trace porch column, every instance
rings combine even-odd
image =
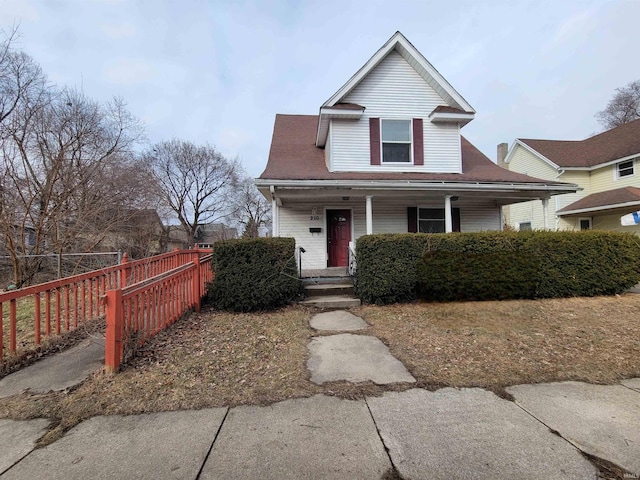
[[[366,198],[366,234],[369,235],[373,233],[372,207],[372,195],[367,195]]]
[[[278,209],[277,202],[275,196],[273,196],[272,199],[272,236],[276,238],[279,234],[278,221]]]
[[[450,234],[453,230],[452,218],[451,205],[451,199],[452,195],[445,195],[445,232]]]
[[[549,230],[549,221],[548,216],[549,202],[549,198],[543,198],[542,200],[543,214],[544,224],[544,228],[545,230]]]

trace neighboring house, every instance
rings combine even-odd
[[[82,251],[115,251],[120,250],[127,253],[133,258],[141,258],[157,254],[166,251],[167,235],[161,219],[155,209],[130,209],[122,211],[115,212],[113,218],[105,218],[102,227],[104,231],[98,233],[99,243],[92,245],[94,239],[89,236],[83,240],[88,244],[83,246],[81,241],[78,246]]]
[[[302,269],[319,269],[347,265],[349,248],[358,237],[371,233],[480,231],[502,229],[502,205],[576,191],[577,187],[554,180],[543,180],[499,168],[460,134],[460,129],[474,118],[475,111],[402,34],[398,31],[358,72],[320,107],[319,115],[276,115],[274,130],[267,166],[255,184],[272,205],[273,236],[294,236],[298,246],[305,250],[302,260]]]
[[[166,227],[168,231],[168,249],[172,250],[175,248],[181,249],[188,248],[194,243],[199,248],[212,248],[214,243],[218,241],[237,238],[238,233],[236,228],[229,227],[222,223],[214,223],[210,224],[204,224],[198,225],[195,237],[192,243],[188,237],[184,229],[181,225],[171,225]]]
[[[511,206],[506,213],[510,225],[517,229],[532,229],[571,230],[599,229],[629,231],[640,234],[640,227],[621,227],[620,217],[640,209],[640,119],[629,123],[580,141],[516,139],[504,159],[505,166],[511,171],[535,176],[553,181],[563,181],[579,185],[582,189],[575,193],[556,196],[546,215],[546,228],[544,214],[540,205],[534,201]],[[500,151],[505,152],[506,143],[498,147],[498,163],[502,163]]]

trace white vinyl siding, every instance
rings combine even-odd
[[[479,202],[467,205],[463,204],[459,205],[460,211],[461,232],[474,232],[490,230],[501,230],[500,208],[493,203],[483,203]],[[453,206],[458,208],[458,205]]]
[[[302,256],[302,269],[317,269],[326,268],[327,262],[326,235],[326,209],[350,209],[352,213],[352,238],[354,242],[361,236],[366,235],[365,198],[356,196],[348,201],[335,200],[325,203],[309,202],[279,207],[279,235],[283,237],[295,237],[297,247],[303,247],[306,251]],[[413,206],[403,199],[387,199],[375,196],[372,200],[373,218],[373,233],[408,233],[407,206]],[[500,218],[499,209],[494,202],[462,202],[454,208],[460,208],[461,232],[468,232],[500,229]],[[310,222],[309,218],[313,207],[323,215],[322,230],[320,234],[309,233]],[[444,208],[444,197],[441,202],[432,200],[420,202],[420,207],[431,208]]]
[[[423,78],[396,52],[392,52],[342,101],[364,105],[366,109],[360,120],[344,120],[332,119],[330,133],[332,145],[331,162],[334,171],[382,171],[395,172],[402,171],[444,173],[461,173],[461,153],[459,128],[457,124],[445,124],[437,125],[430,122],[427,116],[438,106],[447,104]],[[424,133],[424,165],[418,166],[403,164],[386,164],[374,166],[370,165],[370,146],[369,121],[371,117],[386,119],[401,119],[422,118]]]

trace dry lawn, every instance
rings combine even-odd
[[[624,378],[640,376],[640,295],[629,294],[615,297],[562,299],[558,300],[395,305],[384,307],[366,306],[351,310],[372,326],[361,334],[378,336],[407,367],[423,388],[444,386],[480,386],[500,392],[503,386],[521,383],[576,380],[610,384]],[[191,315],[147,343],[134,359],[116,375],[97,373],[75,389],[63,393],[36,395],[25,393],[0,401],[0,417],[23,419],[45,416],[53,419],[52,429],[40,442],[48,443],[85,418],[101,414],[122,414],[246,404],[266,404],[285,399],[323,393],[351,398],[414,387],[406,384],[380,386],[368,383],[354,385],[338,382],[318,386],[310,382],[306,366],[308,341],[316,333],[309,328],[308,321],[314,312],[301,307],[291,307],[274,312],[261,314],[231,314],[210,311]]]

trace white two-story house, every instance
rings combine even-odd
[[[504,159],[504,164],[510,171],[523,173],[550,180],[567,182],[579,185],[581,189],[576,193],[556,196],[548,210],[544,212],[538,202],[527,202],[512,206],[505,212],[509,224],[518,229],[584,230],[595,229],[625,231],[640,234],[640,225],[621,227],[621,216],[640,210],[640,120],[636,120],[596,135],[579,141],[528,139],[516,139]],[[499,164],[501,147],[498,148]],[[502,144],[502,152],[507,144]]]
[[[295,237],[298,248],[303,248],[302,269],[319,269],[347,265],[350,245],[361,235],[376,233],[439,232],[498,230],[502,228],[501,206],[521,201],[540,200],[547,206],[550,196],[576,191],[576,186],[554,180],[544,180],[506,170],[493,163],[461,135],[461,129],[474,118],[475,110],[440,74],[401,33],[397,32],[334,94],[320,108],[319,115],[276,115],[267,167],[255,183],[263,195],[272,202],[273,235]]]

